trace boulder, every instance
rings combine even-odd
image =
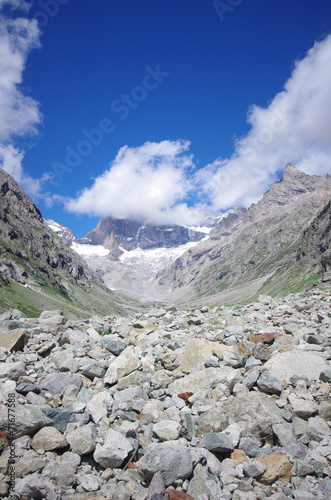
[[[19,351],[23,351],[23,350],[28,338],[28,331],[25,329],[16,329],[16,330],[0,332],[0,347],[4,347],[6,349],[10,352]]]
[[[168,486],[178,479],[185,479],[191,475],[193,468],[192,459],[188,448],[181,445],[166,443],[156,444],[158,443],[152,443],[145,448],[145,453],[139,462],[138,473],[146,480],[151,480],[156,472],[160,472],[163,478],[165,485]]]
[[[53,485],[49,482],[44,479],[41,475],[37,474],[32,474],[18,481],[15,488],[15,492],[18,494],[20,499],[25,500],[33,499],[42,498],[49,500],[61,500],[61,496],[57,493]]]
[[[277,378],[281,381],[289,382],[291,377],[296,376],[296,375],[311,380],[318,380],[322,371],[330,367],[327,362],[320,354],[304,351],[297,349],[293,349],[288,351],[275,353],[265,364],[265,367]]]
[[[205,339],[201,338],[193,338],[188,341],[183,354],[181,363],[179,368],[182,372],[186,373],[190,373],[191,369],[194,368],[201,371],[204,367],[204,359],[213,355],[215,351],[221,352],[221,348],[217,343],[209,341]]]
[[[74,385],[80,390],[83,384],[82,379],[75,375],[67,373],[52,373],[47,376],[40,384],[40,388],[48,392],[52,395],[58,394],[61,395],[64,390],[70,385]]]
[[[197,371],[175,381],[168,386],[167,390],[171,395],[178,394],[186,392],[190,392],[194,393],[200,390],[209,390],[212,383],[226,378],[233,369],[229,366],[223,365],[218,368],[206,368],[206,369]]]
[[[15,404],[14,421],[10,428],[13,438],[17,438],[24,435],[31,435],[43,427],[52,425],[52,420],[46,417],[40,409],[31,405],[25,405]],[[0,430],[7,432],[8,430],[8,409],[6,408],[0,411]]]
[[[116,468],[121,466],[128,455],[133,449],[132,443],[119,432],[112,429],[110,429],[107,434],[104,445],[102,447],[99,443],[95,450],[93,457],[96,462],[100,465],[105,468]]]
[[[0,380],[3,379],[18,380],[18,378],[26,374],[25,367],[23,363],[24,362],[19,361],[17,362],[0,362]]]
[[[121,352],[121,354],[113,361],[111,363],[104,377],[104,383],[109,385],[113,385],[117,383],[119,379],[127,375],[137,369],[141,366],[141,361],[135,353],[133,346],[129,346]]]
[[[265,466],[266,469],[259,481],[264,484],[268,485],[272,484],[276,481],[285,481],[289,482],[291,479],[291,471],[293,466],[288,455],[280,453],[275,453],[277,454],[263,455],[259,456],[256,460],[257,461]]]
[[[51,428],[44,427],[37,432],[33,437],[31,445],[35,450],[50,451],[59,449],[64,448],[68,446],[68,442],[64,437],[56,428],[50,427]]]
[[[74,424],[69,424],[68,429],[65,434],[65,438],[70,445],[72,452],[80,456],[91,453],[95,450],[96,444],[96,439],[97,435],[95,425],[93,424],[84,425]]]

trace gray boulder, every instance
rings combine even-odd
[[[310,380],[318,380],[322,371],[330,367],[327,362],[320,354],[305,351],[297,349],[276,353],[266,362],[265,366],[275,377],[282,381],[289,382],[291,377],[297,375],[303,378],[307,378]]]
[[[17,362],[0,362],[0,380],[3,379],[18,380],[18,378],[26,374],[25,368],[23,362],[19,361]]]
[[[12,426],[9,427],[12,432],[12,437],[16,438],[20,437],[24,435],[29,435],[33,434],[42,427],[52,425],[52,420],[46,417],[40,409],[31,405],[24,405],[17,404],[15,407],[15,421]],[[0,411],[0,430],[8,432],[8,409],[6,408]]]
[[[232,441],[228,436],[223,433],[206,433],[203,437],[203,441],[204,447],[211,451],[221,453],[228,453],[233,451],[234,445]]]
[[[273,436],[272,425],[283,422],[283,420],[280,414],[280,410],[274,402],[274,401],[264,394],[251,392],[251,393],[239,395],[229,401],[224,403],[223,410],[227,412],[230,423],[237,423],[242,432],[242,435],[252,434],[254,436],[259,439],[264,439],[272,442]]]
[[[95,450],[97,433],[94,424],[82,425],[73,424],[69,424],[68,429],[65,434],[65,438],[70,445],[72,452],[80,456],[91,453]]]
[[[191,475],[193,468],[192,459],[188,448],[181,445],[166,443],[156,444],[158,443],[152,443],[145,448],[145,454],[139,462],[138,473],[146,480],[151,480],[156,472],[160,472],[163,478],[165,485],[168,486],[178,479],[185,479]]]
[[[104,337],[103,335],[101,342],[103,346],[104,347],[109,351],[116,356],[119,356],[123,350],[127,348],[127,343],[119,338],[119,337],[112,335],[105,335]]]
[[[141,366],[141,361],[136,354],[133,346],[129,346],[121,352],[121,353],[110,365],[104,377],[104,383],[109,385],[113,385],[117,383],[119,379],[127,375],[137,369]]]
[[[263,371],[257,381],[258,386],[261,391],[270,394],[278,394],[278,395],[285,389],[285,385],[273,375],[269,372],[267,371]]]
[[[58,310],[53,310],[55,311],[44,311],[40,314],[39,319],[40,323],[45,324],[49,326],[53,326],[62,325],[66,322],[66,318],[64,316],[62,311]]]
[[[80,390],[83,384],[82,379],[78,376],[67,373],[52,373],[45,378],[40,385],[41,389],[45,390],[53,395],[57,394],[61,395],[64,390],[70,385],[74,385]]]
[[[25,500],[38,499],[57,500],[61,500],[61,496],[57,493],[53,485],[49,482],[45,481],[41,475],[37,474],[32,474],[18,481],[16,485],[15,491],[19,496],[20,499]]]

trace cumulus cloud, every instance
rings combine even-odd
[[[228,159],[219,158],[199,170],[193,169],[193,159],[189,152],[189,141],[164,141],[160,143],[149,143],[137,148],[123,147],[107,171],[95,179],[92,187],[84,189],[75,199],[64,200],[68,211],[106,217],[110,215],[117,218],[139,218],[146,222],[162,224],[178,223],[187,225],[199,223],[202,208],[218,212],[240,204],[246,206],[258,201],[261,197],[279,177],[288,161],[308,174],[325,175],[331,171],[331,35],[322,41],[316,42],[303,59],[296,62],[293,72],[284,86],[284,90],[275,96],[268,107],[264,108],[254,105],[249,110],[247,120],[251,127],[247,135],[236,141],[234,154]],[[188,207],[185,201],[190,197],[197,200],[196,208]]]
[[[76,199],[67,200],[65,205],[70,212],[83,213],[104,217],[111,215],[116,218],[134,218],[146,223],[167,224],[191,224],[197,222],[202,217],[198,209],[189,209],[184,200],[192,189],[190,171],[193,166],[193,158],[188,152],[190,143],[186,141],[165,141],[158,143],[148,142],[139,147],[133,148],[126,146],[120,149],[115,159],[104,173],[94,180],[92,187],[83,190]]]
[[[249,206],[252,202],[256,202],[277,178],[279,171],[283,170],[286,163],[289,162],[308,174],[325,175],[331,171],[331,35],[320,42],[316,42],[303,59],[297,62],[291,76],[285,84],[283,91],[276,95],[267,109],[253,105],[249,111],[247,122],[251,125],[250,133],[236,142],[234,155],[228,159],[218,159],[198,172],[196,180],[201,189],[210,199],[210,205],[215,210],[225,209],[237,204]]]
[[[37,101],[24,94],[20,86],[22,82],[22,77],[28,54],[34,48],[39,46],[39,38],[40,32],[36,20],[30,20],[24,17],[20,17],[13,19],[2,15],[0,19],[0,166],[16,179],[31,196],[37,194],[40,189],[41,180],[35,180],[24,173],[22,163],[25,152],[14,145],[19,137],[26,137],[37,133],[37,125],[42,121]],[[21,0],[0,0],[0,8],[6,6],[12,9],[28,10],[28,4]]]

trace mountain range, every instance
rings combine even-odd
[[[145,224],[141,221],[108,218],[100,220],[96,228],[88,232],[84,238],[76,239],[71,230],[52,220],[43,219],[39,209],[8,174],[0,168],[0,308],[17,307],[30,315],[48,307],[65,308],[73,316],[131,308],[157,301],[172,305],[208,303],[229,303],[241,300],[251,300],[261,293],[280,295],[309,288],[314,282],[329,279],[330,269],[330,215],[331,177],[309,176],[287,163],[281,180],[273,185],[260,201],[248,208],[236,207],[223,214],[205,214],[202,227],[164,226]]]
[[[329,269],[325,236],[330,226],[326,224],[324,233],[320,228],[322,221],[326,222],[328,211],[324,211],[324,216],[319,215],[331,200],[331,177],[309,176],[287,163],[281,180],[273,185],[257,204],[252,204],[247,211],[229,221],[227,225],[221,224],[212,231],[208,240],[191,249],[175,261],[158,282],[164,286],[192,298],[211,295],[215,301],[215,296],[224,290],[238,288],[238,296],[247,299],[260,292],[278,294],[300,290],[317,280],[321,274]],[[304,248],[311,250],[305,252]]]

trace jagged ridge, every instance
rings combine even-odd
[[[193,289],[195,294],[212,294],[263,277],[267,277],[294,257],[299,246],[303,232],[331,198],[331,176],[323,177],[306,175],[288,163],[281,181],[274,184],[258,203],[251,206],[246,213],[232,219],[227,227],[220,227],[219,231],[214,231],[209,240],[201,243],[177,259],[166,276],[161,277],[160,283],[174,289],[181,289],[189,292]],[[288,283],[289,290],[292,283]]]

